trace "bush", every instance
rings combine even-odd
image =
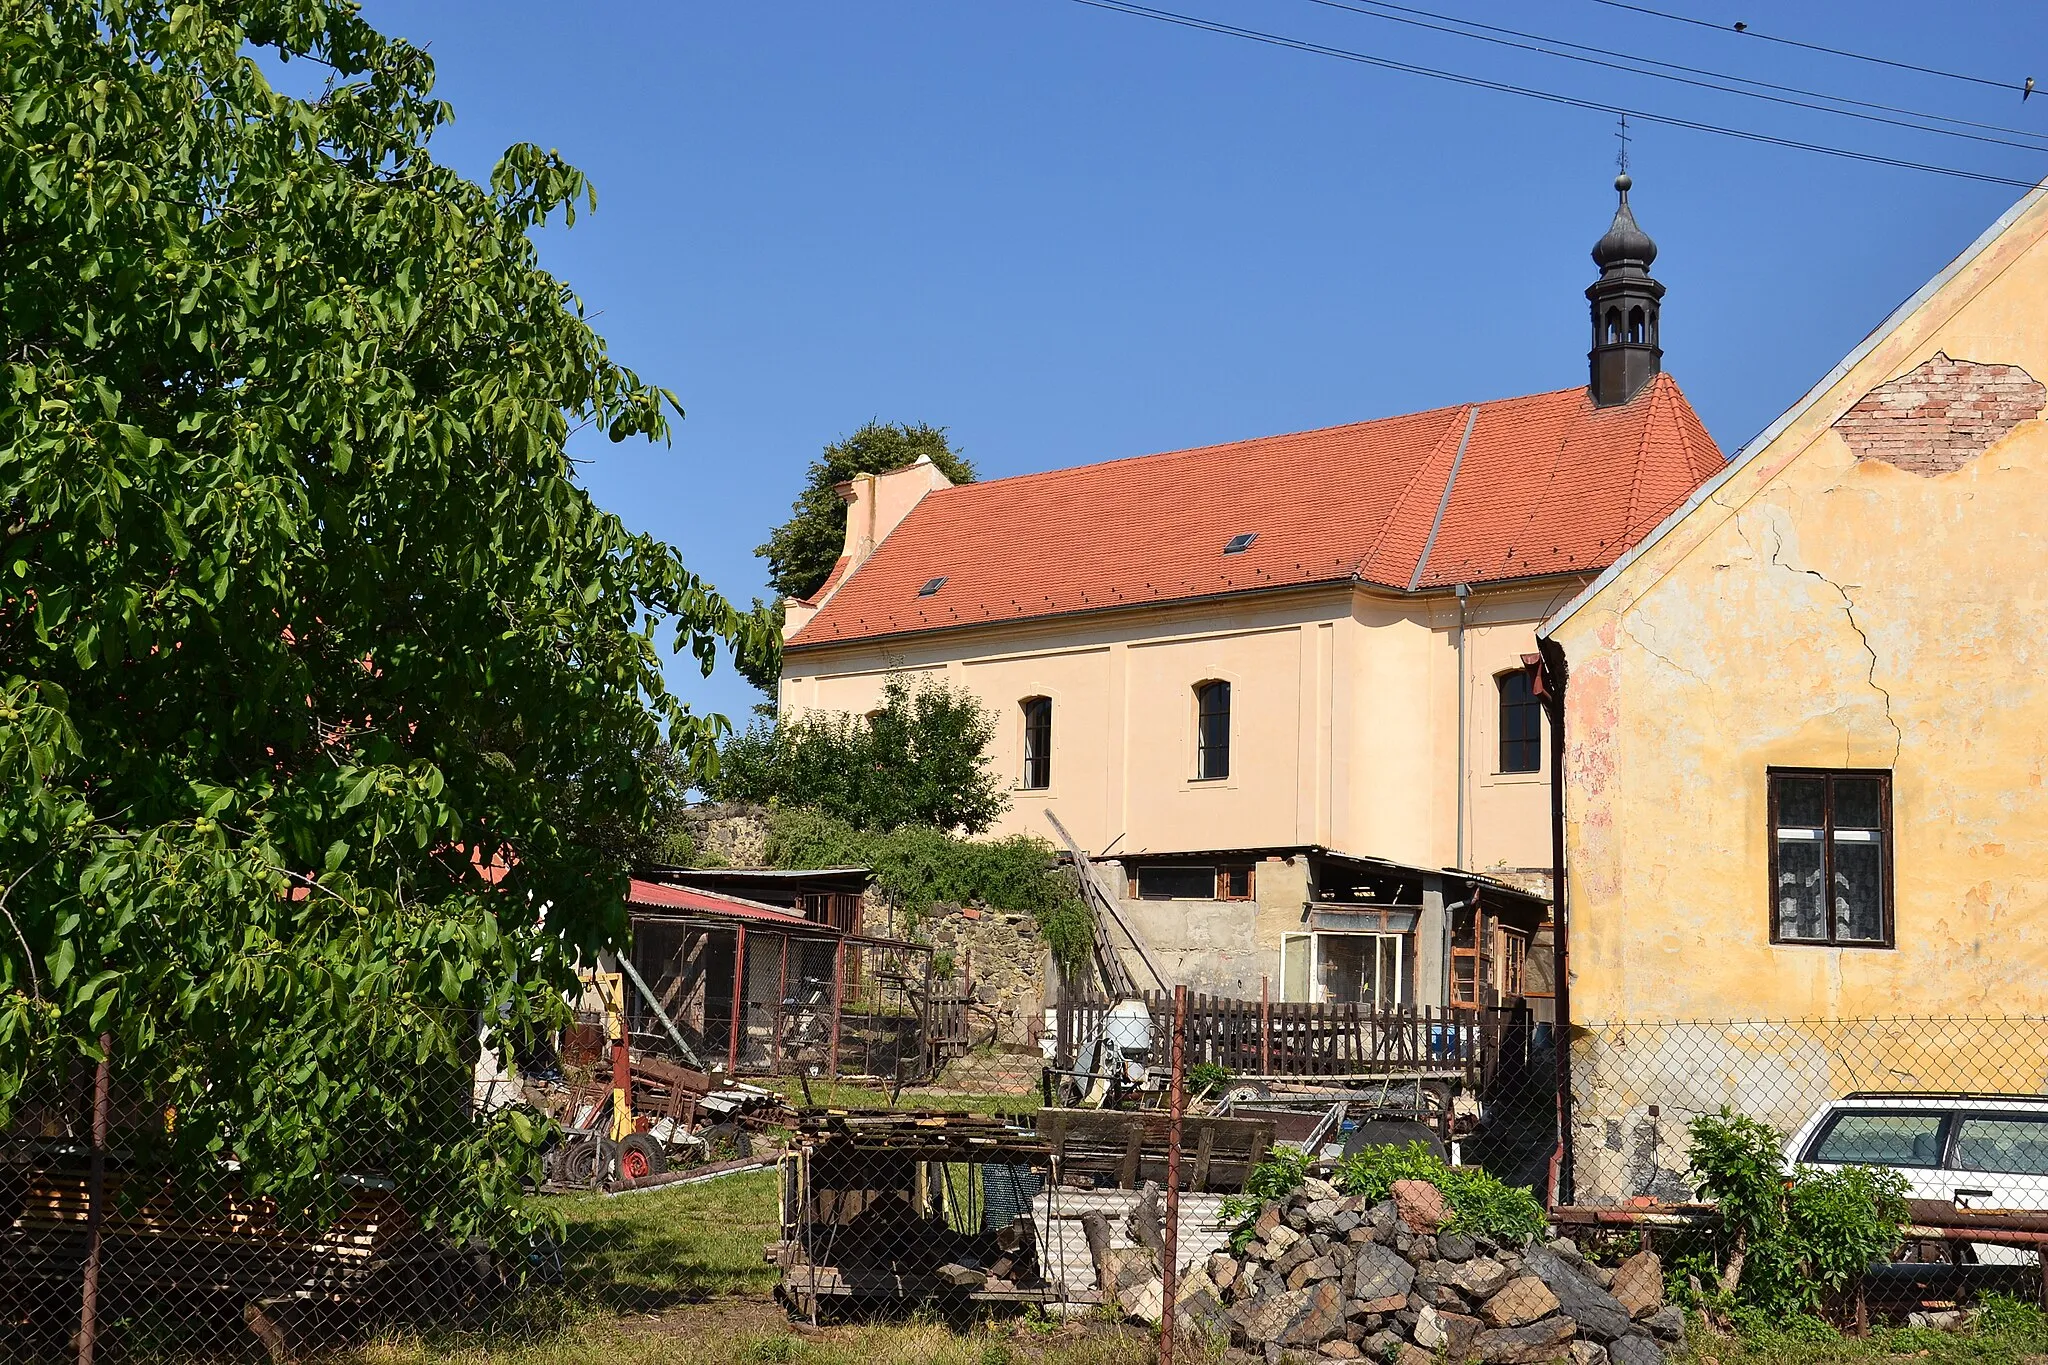
[[[1071,966],[1085,960],[1093,942],[1089,914],[1058,869],[1055,852],[1047,842],[1021,834],[988,841],[961,838],[930,826],[908,825],[881,832],[860,829],[828,812],[806,808],[778,808],[771,812],[766,854],[777,867],[869,866],[877,886],[913,925],[936,904],[976,902],[1009,911],[1030,913],[1058,962]]]
[[[1899,1172],[1883,1168],[1847,1167],[1829,1172],[1801,1166],[1787,1176],[1780,1157],[1780,1137],[1770,1126],[1724,1108],[1719,1115],[1705,1115],[1691,1121],[1689,1161],[1701,1193],[1718,1204],[1720,1219],[1709,1277],[1716,1284],[1711,1300],[1721,1310],[1750,1309],[1772,1319],[1814,1313],[1876,1262],[1896,1254],[1908,1216],[1905,1179]]]
[[[1344,1193],[1377,1202],[1388,1197],[1393,1182],[1404,1179],[1423,1180],[1439,1189],[1452,1211],[1451,1231],[1483,1235],[1505,1242],[1522,1242],[1543,1232],[1547,1224],[1544,1209],[1529,1189],[1507,1186],[1480,1166],[1450,1166],[1418,1142],[1399,1147],[1373,1147],[1339,1160],[1333,1181]]]

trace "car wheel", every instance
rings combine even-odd
[[[636,1133],[626,1136],[618,1146],[617,1167],[620,1178],[637,1181],[667,1172],[668,1166],[666,1154],[659,1142],[649,1134]]]
[[[607,1174],[610,1165],[605,1149],[610,1145],[597,1137],[584,1137],[571,1141],[557,1162],[556,1177],[560,1184],[575,1188],[586,1188],[594,1186]]]

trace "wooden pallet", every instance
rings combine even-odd
[[[1050,1150],[1056,1177],[1061,1184],[1088,1183],[1135,1189],[1148,1180],[1165,1184],[1168,1149],[1168,1114],[1158,1110],[1122,1111],[1046,1108],[1037,1114],[1037,1134]],[[1182,1122],[1181,1188],[1189,1190],[1231,1192],[1241,1190],[1251,1170],[1265,1157],[1275,1140],[1272,1120],[1185,1116]]]

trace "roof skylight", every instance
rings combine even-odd
[[[937,594],[947,581],[947,576],[941,576],[932,578],[921,586],[916,594],[920,597],[928,597]]]
[[[1258,532],[1239,534],[1231,538],[1224,548],[1223,553],[1227,555],[1236,554],[1246,551],[1257,538]]]

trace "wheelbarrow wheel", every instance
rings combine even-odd
[[[661,1144],[649,1134],[635,1133],[626,1136],[618,1146],[617,1165],[619,1178],[637,1181],[666,1172],[668,1168],[667,1156]]]

